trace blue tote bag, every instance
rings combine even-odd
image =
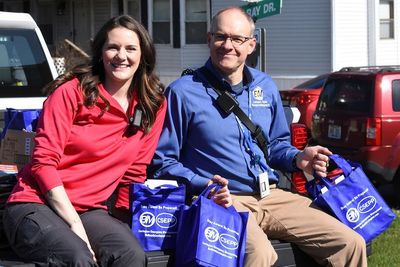
[[[145,251],[164,250],[175,249],[180,212],[185,203],[185,189],[184,185],[177,186],[169,185],[165,185],[159,186],[153,189],[144,184],[135,183],[131,185],[132,199],[131,203],[132,219],[132,232],[138,239],[142,245]]]
[[[367,243],[387,229],[396,217],[396,216],[371,183],[363,171],[361,165],[347,160],[336,154],[329,156],[344,173],[332,179],[319,177],[315,177],[314,181],[308,184],[307,189],[311,196],[314,195],[314,202],[324,210],[338,218],[341,222],[345,224],[361,235]]]
[[[5,125],[0,138],[4,138],[8,129],[19,130],[23,130],[29,132],[35,132],[37,124],[41,111],[41,110],[32,109],[22,110],[10,108],[7,108],[4,114],[4,125]]]
[[[211,190],[218,190],[218,185],[212,184],[203,191],[190,207],[186,207],[182,212],[177,238],[177,243],[175,261],[175,266],[179,267],[184,266],[188,267],[193,266],[207,266],[242,267],[245,253],[246,235],[246,228],[248,216],[248,212],[237,212],[233,206],[226,208],[220,206],[213,201],[207,198]]]

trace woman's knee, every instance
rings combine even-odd
[[[146,262],[146,255],[143,249],[133,248],[131,248],[123,254],[121,258],[123,265],[120,266],[145,266]]]
[[[99,259],[100,266],[126,267],[130,266],[135,267],[145,266],[146,262],[146,255],[143,249],[139,248],[129,247],[125,247],[123,248],[116,249],[113,251],[108,251],[108,253],[101,253],[98,255]]]
[[[64,253],[61,255],[54,254],[50,255],[47,261],[48,262],[48,266],[54,266],[54,267],[58,266],[79,267],[91,267],[98,266],[89,250],[71,250],[70,253]]]

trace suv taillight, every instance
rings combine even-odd
[[[310,103],[317,99],[320,96],[316,95],[300,95],[302,96],[298,96],[295,100],[299,106],[300,105],[308,104]]]
[[[284,100],[290,100],[290,96],[288,92],[286,92],[282,91],[281,93],[280,91],[281,99]]]
[[[307,144],[307,140],[308,138],[307,133],[307,129],[305,125],[300,123],[293,123],[289,126],[291,127],[291,144],[297,148],[301,150],[304,149]]]
[[[367,122],[366,133],[366,145],[371,146],[380,146],[381,144],[381,119],[379,118],[368,118]]]
[[[291,131],[291,144],[297,148],[301,150],[305,148],[307,144],[308,137],[307,133],[307,129],[305,125],[303,124],[297,123],[293,123],[290,125]],[[297,171],[292,173],[292,191],[307,195],[307,191],[305,187],[306,179],[305,174],[301,171]]]

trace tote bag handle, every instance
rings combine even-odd
[[[17,112],[13,112],[12,115],[11,119],[9,121],[5,126],[2,131],[1,135],[1,139],[3,139],[10,126],[16,118],[17,116]],[[7,108],[7,112],[9,112],[8,110]]]
[[[344,173],[346,177],[352,172],[352,167],[348,162],[347,160],[346,160],[342,157],[337,154],[333,154],[329,156],[331,160],[333,160],[339,168],[343,170],[343,174]]]
[[[175,189],[179,191],[182,187],[185,187],[183,185],[177,186],[169,184],[160,185],[153,188],[149,188],[148,186],[143,183],[131,183],[131,185],[130,186],[133,193],[134,194],[138,192],[150,193],[148,194],[153,195],[159,194],[161,190],[171,189]]]
[[[161,190],[166,189],[177,189],[180,187],[178,186],[177,186],[169,184],[160,185],[153,188],[148,187],[148,186],[143,184],[143,188],[141,189],[145,190],[150,193],[154,195],[154,194],[158,194]]]
[[[32,124],[33,121],[38,119],[40,115],[40,111],[36,109],[25,109],[27,110],[21,109],[7,108],[5,113],[4,116],[5,124],[1,134],[1,139],[5,138],[6,133],[11,126],[17,118],[19,114],[22,114],[23,122],[24,125],[19,128],[19,130],[23,130],[23,128],[27,131],[29,132],[34,131]],[[17,128],[13,128],[11,129],[15,129]]]
[[[221,187],[221,185],[214,183],[210,185],[205,188],[193,202],[192,204],[195,205],[199,200],[201,196],[206,197],[207,197],[212,190],[214,190],[218,191]]]
[[[352,171],[352,167],[349,163],[349,162],[339,155],[337,154],[333,154],[329,156],[330,160],[332,160],[336,163],[337,167],[341,169],[342,170],[345,177],[348,177]],[[330,179],[326,177],[322,177],[318,176],[314,171],[314,178],[322,183],[327,189],[331,189],[334,185]]]

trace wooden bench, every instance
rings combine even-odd
[[[321,265],[316,264],[313,260],[302,252],[295,246],[291,244],[285,242],[281,242],[274,240],[272,242],[275,249],[278,254],[278,260],[274,266],[275,267],[317,267]],[[147,252],[147,267],[170,267],[174,266],[173,260],[174,256],[174,251],[154,251],[150,252]],[[5,267],[35,267],[35,264],[33,263],[26,262],[18,258],[12,250],[8,247],[4,247],[0,249],[0,266]]]

